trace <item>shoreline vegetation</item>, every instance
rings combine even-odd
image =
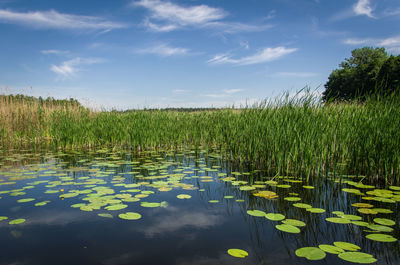
[[[284,96],[279,99],[266,101],[240,109],[231,108],[221,109],[163,110],[95,111],[84,107],[75,100],[40,99],[19,95],[0,95],[0,148],[4,150],[47,145],[58,149],[81,148],[120,147],[136,150],[169,150],[183,147],[216,150],[226,159],[265,170],[270,174],[305,176],[305,177],[326,176],[333,172],[345,172],[351,174],[363,175],[388,182],[399,182],[400,170],[400,95],[394,94],[389,97],[372,96],[361,102],[356,101],[324,104],[312,95],[297,97]]]

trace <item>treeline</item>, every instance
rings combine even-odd
[[[31,96],[30,96],[19,94],[14,95],[10,94],[11,95],[0,95],[0,102],[14,103],[37,104],[41,105],[42,106],[55,106],[60,107],[67,106],[78,107],[82,107],[82,106],[78,100],[72,98],[66,99],[56,99],[52,97],[42,98],[41,96],[38,98]]]
[[[355,99],[360,100],[364,100],[371,95],[388,96],[400,90],[400,56],[389,55],[384,48],[363,47],[352,51],[352,56],[339,64],[340,68],[332,71],[325,86],[325,90],[323,93],[323,98],[324,102],[339,101],[347,101]]]

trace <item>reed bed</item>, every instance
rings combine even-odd
[[[159,110],[122,112],[110,111],[93,111],[76,104],[64,104],[58,105],[44,104],[37,101],[11,100],[5,96],[0,96],[0,145],[4,148],[18,148],[29,145],[50,144],[58,148],[73,148],[109,146],[121,146],[138,150],[149,149],[173,149],[186,146],[219,150],[227,159],[266,170],[271,174],[311,176],[327,175],[333,172],[345,172],[353,174],[362,174],[398,183],[400,172],[400,96],[383,99],[372,97],[364,102],[322,104],[314,97],[291,98],[285,97],[278,100],[267,101],[241,109],[225,109],[209,111],[185,112]]]

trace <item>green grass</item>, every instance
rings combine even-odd
[[[16,101],[6,103],[0,98],[0,125],[0,144],[5,148],[47,143],[59,147],[72,147],[121,146],[139,150],[148,149],[172,149],[184,146],[200,146],[204,148],[217,148],[229,159],[236,162],[250,164],[258,168],[267,169],[270,174],[313,176],[326,175],[330,172],[343,169],[352,174],[363,174],[392,181],[399,181],[400,155],[400,97],[396,96],[386,100],[371,98],[362,103],[343,103],[324,105],[318,104],[314,98],[308,96],[298,99],[285,98],[275,101],[264,102],[245,109],[228,109],[192,112],[164,111],[159,110],[123,112],[95,112],[77,105],[45,106],[39,104]]]

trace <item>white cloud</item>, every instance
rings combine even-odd
[[[371,7],[370,0],[358,0],[358,2],[353,6],[353,10],[356,15],[365,15],[371,18],[374,18],[374,16],[372,13],[374,10],[375,9]]]
[[[217,55],[213,58],[208,61],[209,64],[226,64],[226,63],[238,65],[247,65],[254,64],[263,63],[275,60],[285,55],[295,52],[298,49],[294,48],[287,48],[279,46],[280,47],[271,48],[267,47],[253,55],[236,59],[234,59],[228,54],[221,54]]]
[[[355,45],[366,45],[384,47],[389,51],[393,53],[400,53],[400,35],[396,36],[394,36],[382,39],[368,38],[363,39],[355,38],[350,38],[343,41],[344,44]]]
[[[224,89],[223,91],[227,94],[233,94],[243,91],[243,89]]]
[[[81,70],[79,67],[81,65],[89,65],[104,62],[104,60],[99,58],[84,58],[76,57],[76,58],[66,61],[63,62],[59,65],[51,65],[51,66],[50,70],[59,75],[60,77],[65,78],[73,77],[75,74]]]
[[[50,49],[48,50],[42,50],[41,53],[47,55],[51,54],[60,55],[64,55],[69,53],[69,51],[59,50],[54,49]]]
[[[150,17],[145,18],[142,24],[151,31],[162,32],[169,32],[184,27],[212,28],[214,29],[221,30],[226,33],[232,33],[244,31],[262,31],[274,27],[271,25],[253,25],[235,22],[222,22],[219,20],[226,18],[229,13],[220,8],[211,7],[206,5],[186,6],[177,5],[168,1],[152,0],[140,0],[131,2],[131,6],[136,7],[142,7],[147,9],[150,13]]]
[[[58,29],[81,30],[94,30],[109,31],[113,29],[124,28],[126,25],[119,23],[106,20],[103,18],[92,16],[84,16],[60,13],[54,10],[46,11],[39,11],[22,13],[2,9],[4,10],[0,10],[0,22],[19,24],[29,27],[40,29]]]
[[[145,54],[155,54],[161,56],[168,57],[166,56],[180,55],[184,55],[188,54],[189,50],[185,48],[177,47],[172,47],[167,44],[161,44],[159,45],[153,46],[148,48],[140,49],[135,50],[136,53]]]

